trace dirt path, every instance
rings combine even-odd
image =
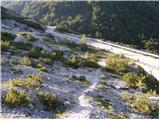
[[[61,116],[60,118],[70,118],[85,119],[89,119],[90,117],[91,112],[97,109],[97,107],[96,109],[94,105],[93,107],[90,103],[90,98],[86,96],[85,92],[86,93],[90,91],[93,91],[95,88],[100,79],[101,75],[100,77],[101,73],[101,69],[99,69],[96,71],[95,78],[93,81],[90,82],[92,82],[90,86],[86,89],[83,90],[79,92],[77,92],[77,98],[78,98],[76,102],[77,103],[75,107],[69,111],[68,111]]]

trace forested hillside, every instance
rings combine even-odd
[[[159,46],[158,37],[159,29],[158,25],[159,19],[159,6],[158,1],[156,2],[118,2],[120,1],[114,2],[107,1],[103,2],[56,2],[52,1],[42,2],[38,2],[30,1],[24,2],[3,2],[2,5],[15,11],[25,16],[31,16],[39,19],[43,22],[50,25],[56,25],[58,29],[62,31],[79,33],[88,35],[92,37],[100,38],[113,41],[114,42],[118,42],[131,45],[140,49],[146,49],[152,52],[158,52],[158,44]]]

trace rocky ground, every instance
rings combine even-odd
[[[57,60],[51,65],[47,65],[47,71],[42,71],[34,67],[25,65],[15,64],[15,62],[21,59],[27,55],[28,51],[19,49],[18,48],[15,55],[9,51],[2,52],[1,58],[3,58],[3,63],[1,66],[2,75],[1,73],[1,91],[2,95],[6,93],[12,86],[6,83],[9,80],[14,80],[18,78],[25,78],[27,75],[40,73],[43,77],[43,82],[42,86],[37,91],[53,93],[56,93],[63,102],[63,108],[66,110],[60,113],[56,113],[59,108],[48,110],[50,111],[45,110],[41,104],[34,102],[30,103],[27,107],[11,108],[2,103],[1,118],[63,118],[91,118],[95,119],[114,118],[129,118],[140,119],[153,118],[153,116],[143,114],[139,112],[132,112],[133,106],[122,99],[122,93],[125,92],[139,94],[145,94],[135,89],[130,88],[125,82],[118,77],[106,71],[104,68],[105,65],[104,58],[107,53],[103,53],[101,57],[98,60],[101,67],[96,68],[90,67],[82,67],[75,69],[71,67],[67,67],[63,64],[63,60]],[[42,47],[45,51],[50,52],[54,50],[60,50],[65,52],[63,57],[78,56],[83,56],[85,52],[79,51],[72,51],[72,49],[66,45],[59,43],[54,44],[55,41],[53,36],[44,32],[39,32],[32,28],[27,28],[23,25],[14,21],[9,22],[6,20],[2,22],[3,27],[1,32],[8,32],[14,34],[18,32],[26,31],[30,31],[30,33],[38,39],[34,42],[29,42],[23,36],[19,35],[12,41],[17,42],[30,43],[34,46]],[[89,83],[90,84],[85,84],[72,80],[72,75],[79,76],[85,76]],[[48,43],[44,40],[47,36],[54,41],[54,42]],[[38,89],[24,89],[27,93],[31,92],[33,93]],[[101,104],[100,100],[107,101],[107,107],[105,107]],[[154,101],[158,102],[158,97],[151,96],[149,97],[154,97]],[[23,71],[20,73],[14,72],[16,70]],[[9,50],[15,50],[14,46]],[[15,87],[19,90],[23,88]],[[35,59],[35,61],[39,61],[39,59]]]

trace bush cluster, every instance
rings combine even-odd
[[[28,50],[28,51],[31,50],[32,46],[32,45],[28,43],[18,42],[12,42],[12,45],[16,47],[17,49]]]
[[[14,86],[18,86],[19,87],[32,89],[33,88],[38,88],[42,86],[43,82],[42,76],[39,74],[31,74],[29,75],[25,78],[18,78],[14,80],[10,80],[6,82]]]
[[[0,43],[2,52],[3,51],[7,51],[10,47],[10,42],[6,41],[2,41],[1,39]]]
[[[106,100],[103,98],[99,96],[96,96],[95,98],[95,102],[96,100],[98,102],[108,110],[112,109],[112,105],[113,106],[111,102],[112,101]]]
[[[10,89],[7,93],[2,96],[2,103],[3,103],[11,107],[14,107],[25,106],[29,104],[29,99],[26,94],[26,93],[22,91],[20,92],[19,92],[15,89]]]
[[[37,94],[36,94],[41,104],[44,105],[46,110],[49,110],[54,109],[61,104],[62,104],[62,102],[56,94],[51,94],[47,92],[45,93],[37,92]]]
[[[23,36],[29,41],[33,42],[37,40],[37,38],[36,38],[28,32],[19,32],[18,34]]]
[[[29,57],[22,57],[24,58],[20,59],[18,63],[21,65],[29,66],[33,63],[32,62]]]
[[[1,32],[1,38],[2,40],[11,41],[15,39],[16,37],[16,35],[6,32]]]
[[[122,77],[123,80],[127,82],[126,83],[130,86],[129,87],[137,88],[141,91],[146,93],[147,92],[151,91],[155,91],[157,95],[159,92],[159,85],[157,80],[155,79],[153,79],[148,76],[144,74],[140,74],[129,72],[127,73],[125,73]]]
[[[75,81],[78,81],[84,84],[89,84],[90,83],[89,80],[87,80],[85,76],[80,76],[78,77],[74,75],[73,74],[71,79]]]
[[[100,66],[94,61],[89,60],[79,57],[71,57],[72,58],[68,58],[66,61],[66,64],[76,69],[76,68],[83,67],[95,67],[96,68]]]
[[[53,51],[50,53],[46,52],[41,48],[32,48],[29,53],[28,55],[29,57],[38,59],[41,58],[41,59],[44,58],[48,59],[50,61],[59,60],[57,59],[62,59],[63,57],[63,53],[64,55],[63,51],[60,51],[56,50],[58,51]]]
[[[136,111],[140,112],[144,114],[154,115],[158,115],[159,109],[159,107],[155,104],[157,103],[154,103],[148,100],[147,96],[143,95],[139,96],[138,94],[138,96],[135,94],[130,93],[126,92],[122,93],[122,99],[133,105],[136,110]]]
[[[129,60],[119,55],[111,54],[107,56],[106,64],[107,68],[108,69],[112,71],[116,72],[116,73],[121,75],[127,72],[128,70],[129,64]]]

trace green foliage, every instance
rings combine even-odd
[[[38,64],[34,67],[36,68],[42,71],[48,72],[47,71],[47,67],[42,65],[43,64]]]
[[[144,82],[146,78],[144,77],[146,76],[138,76],[137,74],[129,72],[129,73],[124,74],[123,76],[123,80],[125,80],[130,87],[138,87],[138,83],[140,82]]]
[[[90,83],[89,80],[87,80],[85,76],[80,76],[78,77],[74,75],[73,74],[71,79],[75,81],[81,82],[81,83],[85,84],[85,85]]]
[[[41,58],[40,56],[39,60],[44,64],[52,65],[50,64],[52,64],[52,60],[49,58]]]
[[[123,74],[128,71],[129,64],[129,60],[128,59],[121,56],[119,55],[111,54],[107,56],[106,65],[107,69],[111,70],[117,73],[118,74],[122,75]]]
[[[2,41],[1,39],[0,43],[2,52],[3,51],[7,51],[10,47],[10,42],[6,41]]]
[[[32,62],[29,57],[23,57],[23,58],[19,60],[19,64],[22,65],[29,66],[33,63]]]
[[[23,36],[29,41],[33,42],[37,40],[37,38],[32,35],[28,32],[19,32],[18,34]]]
[[[12,42],[12,45],[16,47],[18,49],[27,50],[31,50],[32,46],[32,45],[28,43],[18,42]]]
[[[47,92],[45,93],[36,92],[38,93],[36,94],[39,99],[40,103],[45,106],[45,109],[49,110],[54,109],[60,105],[62,104],[62,102],[56,94],[51,94]]]
[[[112,105],[111,101],[103,99],[102,97],[98,96],[96,96],[95,99],[95,101],[99,102],[104,108],[105,106],[105,109],[110,110],[112,109]]]
[[[85,35],[83,34],[81,38],[80,42],[84,44],[87,42],[87,39]]]
[[[158,114],[159,109],[158,111],[159,107],[154,103],[149,102],[146,96],[139,96],[137,97],[136,98],[136,99],[132,101],[132,103],[138,111],[143,113],[146,114],[154,114],[154,115]]]
[[[1,38],[2,40],[11,41],[15,39],[16,37],[16,35],[6,32],[1,32]]]
[[[138,96],[136,94],[132,94],[127,92],[123,93],[122,94],[122,99],[130,103],[135,107],[136,111],[140,112],[144,114],[153,115],[158,115],[159,108],[156,103],[154,103],[148,100],[147,96],[144,95]]]
[[[98,57],[97,59],[98,56],[94,53],[92,53],[86,52],[83,57],[83,58],[88,60],[91,61],[96,62],[94,63],[98,62]]]
[[[76,51],[89,52],[93,52],[91,53],[98,52],[93,48],[89,47],[88,45],[83,43],[79,44],[78,44],[74,42],[62,41],[57,43],[59,43],[59,44],[68,46],[72,51]]]
[[[72,58],[68,58],[65,63],[67,64],[65,65],[68,65],[76,69],[80,67],[95,67],[96,68],[100,66],[95,62],[90,60],[89,60],[79,57],[70,57]]]
[[[25,78],[18,78],[14,80],[10,80],[5,83],[7,83],[13,86],[18,86],[19,87],[31,89],[36,88],[38,88],[42,86],[43,82],[42,76],[39,74],[31,74],[29,75]]]
[[[63,58],[63,53],[64,55],[63,51],[59,51],[57,50],[53,51],[50,53],[49,53],[45,51],[41,48],[32,48],[29,52],[28,56],[32,58],[36,58],[37,59],[42,58],[40,59],[44,58],[48,59],[47,58],[51,60],[52,61],[58,60]]]
[[[13,71],[14,74],[23,74],[23,71],[19,69],[12,68],[11,71]]]
[[[146,93],[150,91],[155,91],[157,95],[159,92],[159,86],[158,81],[152,78],[151,78],[148,76],[144,74],[145,75],[141,74],[138,74],[129,72],[129,73],[124,74],[122,78],[130,87],[137,88],[141,91]]]
[[[153,52],[157,52],[158,54],[159,45],[158,40],[152,38],[148,40],[144,40],[143,43],[144,41],[144,47],[145,49],[150,51]]]
[[[27,106],[29,103],[29,99],[25,93],[26,92],[20,91],[22,92],[18,92],[15,88],[14,90],[13,88],[9,90],[6,94],[2,96],[2,103],[3,103],[11,107],[12,107]]]
[[[49,45],[54,45],[58,43],[53,39],[51,39],[47,37],[43,40]]]
[[[4,58],[2,56],[0,59],[0,65],[4,64],[5,62]]]

